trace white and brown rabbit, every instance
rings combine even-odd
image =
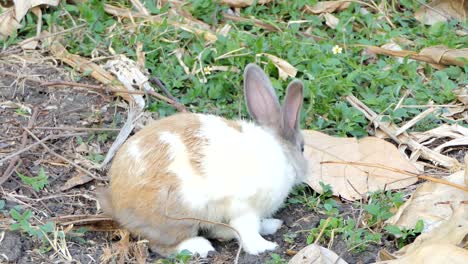
[[[254,64],[249,64],[244,71],[244,91],[249,112],[256,123],[239,120],[234,121],[211,115],[187,113],[178,114],[153,122],[131,137],[120,149],[114,159],[110,172],[110,188],[99,195],[104,211],[129,230],[149,240],[153,250],[164,256],[186,249],[202,256],[215,249],[207,239],[198,235],[200,230],[206,230],[207,237],[222,239],[238,238],[238,234],[226,227],[186,218],[192,218],[225,223],[238,231],[243,248],[247,253],[256,254],[275,249],[278,244],[265,240],[261,235],[274,234],[282,224],[281,220],[269,218],[282,204],[292,187],[304,180],[307,164],[302,152],[304,144],[299,125],[299,116],[303,98],[303,85],[299,80],[289,83],[283,107],[279,103],[271,83],[261,68]]]

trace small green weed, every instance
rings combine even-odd
[[[191,252],[187,250],[184,250],[166,259],[161,259],[156,262],[156,264],[185,264],[189,262],[192,258],[192,254]]]
[[[299,185],[291,192],[290,196],[287,201],[287,203],[292,204],[303,204],[307,206],[313,210],[319,212],[329,215],[336,215],[338,212],[337,206],[337,202],[333,198],[333,193],[330,185],[320,182],[323,192],[321,194],[315,193],[317,192],[310,193],[306,184]]]
[[[316,208],[322,208],[321,213],[329,216],[328,219],[321,219],[318,227],[311,229],[306,240],[308,244],[313,243],[322,231],[320,242],[325,243],[337,235],[341,235],[346,243],[349,249],[355,251],[360,251],[365,250],[367,245],[371,243],[380,243],[382,236],[380,232],[383,226],[383,222],[393,215],[391,208],[398,208],[403,202],[403,193],[394,193],[390,191],[384,192],[377,192],[370,194],[369,203],[363,207],[366,214],[367,225],[363,227],[358,225],[354,219],[347,217],[340,216],[338,212],[338,203],[333,199],[331,199],[332,191],[328,185],[321,184],[324,191],[322,199],[323,203],[317,205]]]
[[[424,228],[424,223],[422,220],[418,220],[416,224],[414,229],[400,228],[397,226],[393,225],[389,225],[385,227],[385,230],[389,233],[395,236],[397,238],[396,242],[399,249],[406,245],[412,242],[415,238],[417,236],[421,233]]]
[[[18,209],[12,208],[9,212],[10,216],[16,222],[10,225],[10,230],[13,231],[19,230],[21,233],[25,233],[29,235],[29,237],[42,242],[41,249],[40,247],[41,252],[48,252],[51,248],[48,241],[45,237],[55,232],[55,226],[52,222],[48,222],[44,224],[38,226],[34,226],[31,224],[32,210],[26,210],[21,214]],[[58,236],[64,236],[63,232],[59,232]]]
[[[30,115],[30,114],[27,109],[23,108],[19,107],[21,108],[17,108],[15,111],[16,114],[20,116],[27,117],[31,116]]]
[[[390,218],[393,214],[390,210],[393,208],[397,209],[399,207],[403,204],[403,193],[387,191],[388,192],[375,192],[370,195],[369,203],[363,207],[367,215],[367,227],[372,228],[381,227],[384,221]]]
[[[85,157],[89,160],[95,163],[99,163],[98,164],[102,162],[105,158],[105,156],[101,154],[97,153],[90,153]]]
[[[14,221],[14,223],[10,225],[10,231],[18,231],[22,233],[26,234],[31,238],[37,241],[41,242],[40,252],[49,252],[52,248],[50,245],[49,239],[45,237],[52,237],[56,235],[59,238],[68,238],[75,241],[79,243],[87,243],[82,237],[86,231],[85,229],[81,228],[75,231],[71,231],[66,233],[61,230],[57,230],[55,224],[52,222],[47,222],[36,226],[31,224],[33,214],[31,210],[25,210],[22,214],[18,207],[9,210],[9,214]],[[1,199],[0,202],[0,210],[2,210],[1,205]]]
[[[39,170],[38,176],[34,177],[29,177],[17,172],[17,174],[20,178],[23,183],[27,185],[32,187],[35,191],[39,191],[43,189],[48,183],[48,177],[45,172],[44,168],[41,167]]]
[[[278,254],[276,253],[271,253],[270,255],[271,259],[266,261],[265,263],[268,264],[285,264],[288,262]]]
[[[288,243],[290,244],[294,244],[295,243],[295,239],[298,237],[298,233],[294,232],[290,232],[292,233],[287,233],[283,235],[283,240]]]

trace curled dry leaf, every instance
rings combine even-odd
[[[324,13],[323,16],[325,17],[325,21],[326,25],[333,29],[337,29],[336,28],[339,22],[339,19],[335,16],[329,13]]]
[[[465,108],[467,108],[468,106],[468,85],[465,85],[465,87],[452,91],[457,95],[457,98],[460,102],[464,104]]]
[[[16,21],[15,16],[14,10],[13,8],[9,8],[9,9],[4,10],[4,12],[0,14],[0,40],[4,40],[14,32],[21,27],[21,24]]]
[[[307,5],[304,7],[304,11],[314,14],[329,13],[331,13],[341,11],[349,7],[350,6],[350,2],[344,1],[321,1],[312,6]]]
[[[409,200],[406,201],[404,205],[400,207],[396,214],[386,221],[389,224],[396,225],[400,227],[414,228],[418,220],[422,220],[424,223],[424,228],[423,232],[429,232],[440,225],[452,216],[454,208],[467,206],[462,203],[466,200],[466,195],[464,191],[450,186],[434,182],[427,182],[418,187]],[[464,185],[464,171],[460,171],[445,178],[445,180],[461,185]]]
[[[65,191],[75,187],[89,182],[93,180],[93,178],[84,173],[80,172],[77,173],[77,174],[65,182],[65,183],[60,189],[61,191]]]
[[[266,53],[262,53],[257,55],[257,56],[264,55],[268,57],[277,68],[279,73],[279,78],[285,80],[288,76],[292,77],[295,77],[297,73],[297,69],[289,63],[286,61],[274,55],[273,55]]]
[[[421,5],[420,9],[415,12],[415,18],[422,23],[429,25],[432,25],[438,22],[444,22],[450,19],[456,19],[461,21],[465,21],[468,13],[468,2],[464,0],[436,0],[426,5]]]
[[[60,0],[15,0],[15,17],[18,22],[22,20],[22,18],[26,15],[29,10],[30,9],[36,6],[43,5],[57,6],[59,4]]]
[[[468,59],[468,48],[460,49],[450,49],[444,46],[440,45],[426,48],[420,51],[419,55],[425,56],[431,58],[435,64],[450,65],[455,65],[463,67]]]
[[[413,51],[403,50],[400,51],[396,50],[392,50],[370,45],[357,44],[353,46],[364,47],[377,54],[400,57],[408,57],[415,60],[422,61],[438,66],[450,65],[454,65],[464,67],[466,59],[468,61],[468,48],[458,49],[449,49],[443,46],[436,46],[423,49],[419,54]]]
[[[252,5],[255,1],[256,3],[257,4],[265,4],[271,2],[271,0],[260,0],[256,1],[252,0],[221,0],[221,1],[222,4],[226,4],[232,7],[246,7]]]
[[[342,259],[334,252],[326,248],[319,246],[315,244],[312,244],[300,250],[287,264],[347,264],[347,262]]]
[[[376,262],[382,264],[403,264],[426,263],[432,264],[447,263],[461,264],[466,262],[468,258],[468,250],[463,248],[463,243],[464,239],[468,233],[468,216],[466,213],[466,204],[462,204],[456,208],[451,217],[447,219],[441,224],[430,232],[422,234],[416,238],[412,244],[407,245],[392,255],[397,259],[386,261]]]
[[[310,130],[304,130],[305,142],[305,154],[309,162],[308,175],[306,182],[316,191],[323,192],[319,182],[321,181],[332,186],[334,195],[339,195],[348,200],[355,200],[360,198],[368,192],[386,189],[399,189],[415,183],[417,179],[413,177],[411,178],[406,174],[391,171],[380,168],[350,164],[342,164],[332,163],[320,164],[325,161],[348,162],[356,162],[367,163],[386,166],[414,173],[418,172],[414,166],[402,156],[396,147],[387,141],[374,137],[369,137],[358,140],[354,138],[338,138],[314,131]]]

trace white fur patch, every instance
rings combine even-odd
[[[183,250],[187,250],[191,252],[193,255],[198,254],[202,257],[206,257],[207,256],[209,251],[216,251],[208,240],[202,237],[194,237],[183,241],[176,247],[179,252]]]
[[[259,215],[267,214],[277,209],[283,199],[287,194],[294,181],[294,175],[291,167],[288,163],[282,148],[273,136],[253,123],[239,122],[242,127],[242,133],[231,127],[219,117],[210,115],[198,115],[201,123],[200,136],[208,140],[208,146],[201,151],[205,158],[202,164],[205,173],[204,177],[183,184],[183,194],[195,210],[205,208],[208,201],[218,201],[228,197],[236,197],[230,204],[231,208],[219,208],[207,207],[208,219],[216,220],[223,216],[230,218],[251,206],[246,201],[255,196],[256,208],[260,209]]]
[[[283,222],[283,221],[279,219],[268,218],[266,219],[262,219],[260,225],[260,234],[265,235],[270,235],[275,233],[280,229]]]
[[[141,160],[142,154],[142,152],[139,145],[139,141],[138,140],[134,140],[130,142],[130,147],[129,145],[128,151],[129,155],[135,160]]]
[[[260,228],[260,221],[255,214],[246,214],[232,220],[230,224],[234,228],[239,232],[242,239],[242,245],[245,251],[250,254],[256,255],[270,250],[274,250],[278,245],[275,243],[264,239],[258,232]]]

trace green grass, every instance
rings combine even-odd
[[[269,53],[286,60],[298,69],[298,78],[303,80],[307,88],[302,120],[303,128],[324,130],[331,134],[343,136],[367,136],[365,128],[368,122],[362,114],[346,103],[344,97],[352,93],[379,114],[398,124],[421,112],[425,108],[400,108],[395,111],[394,107],[406,91],[410,91],[410,96],[403,100],[403,105],[445,104],[456,98],[452,91],[460,85],[467,84],[466,68],[452,67],[439,71],[415,61],[399,63],[393,57],[379,56],[376,62],[368,64],[366,56],[361,54],[362,48],[347,47],[341,54],[332,54],[332,47],[338,44],[362,44],[381,45],[389,42],[393,37],[405,37],[415,44],[403,48],[417,51],[427,46],[444,44],[451,48],[467,47],[468,37],[455,35],[455,29],[467,29],[467,24],[455,21],[428,26],[424,26],[412,17],[419,4],[413,1],[400,1],[401,8],[392,13],[392,20],[397,28],[391,28],[385,19],[379,19],[377,14],[360,14],[358,4],[354,3],[347,9],[335,14],[340,20],[336,30],[328,28],[319,17],[301,11],[304,5],[316,1],[279,1],[267,6],[254,6],[241,9],[242,17],[254,17],[279,28],[282,32],[268,32],[250,23],[230,23],[232,28],[227,37],[218,36],[217,42],[208,44],[203,38],[174,27],[164,22],[160,24],[145,23],[133,28],[130,23],[124,25],[104,12],[103,1],[92,0],[80,5],[69,5],[64,3],[59,7],[48,10],[44,16],[46,29],[53,25],[67,29],[85,23],[85,28],[64,36],[64,42],[69,52],[88,57],[96,53],[102,56],[109,56],[109,46],[117,53],[136,59],[136,46],[140,41],[146,54],[146,67],[155,76],[159,77],[182,103],[190,105],[191,111],[212,113],[228,117],[238,117],[241,108],[240,116],[246,116],[242,92],[242,74],[230,72],[213,72],[206,76],[207,82],[203,83],[201,74],[186,75],[174,54],[175,49],[184,49],[183,61],[191,70],[194,65],[210,66],[220,65],[237,67],[242,70],[250,61],[260,63],[271,77],[274,86],[282,96],[288,80],[279,80],[276,67],[266,57],[255,54]],[[215,27],[222,21],[222,12],[228,8],[211,1],[191,0],[184,8],[197,18]],[[3,45],[7,46],[34,35],[36,18],[29,13],[23,22],[24,28],[15,36],[7,40]],[[152,100],[148,106],[149,110],[157,112],[163,117],[176,112],[172,107],[162,102]],[[437,126],[440,119],[433,114],[413,129],[422,130]],[[148,9],[155,15],[165,13],[168,7],[157,9],[151,1],[144,1]],[[310,26],[312,35],[320,36],[325,40],[315,41],[302,35]],[[219,56],[240,48],[237,56],[216,60]],[[107,1],[115,6],[130,7],[127,1]],[[417,70],[423,70],[427,80],[423,79]],[[286,23],[295,20],[305,20],[303,23]]]

